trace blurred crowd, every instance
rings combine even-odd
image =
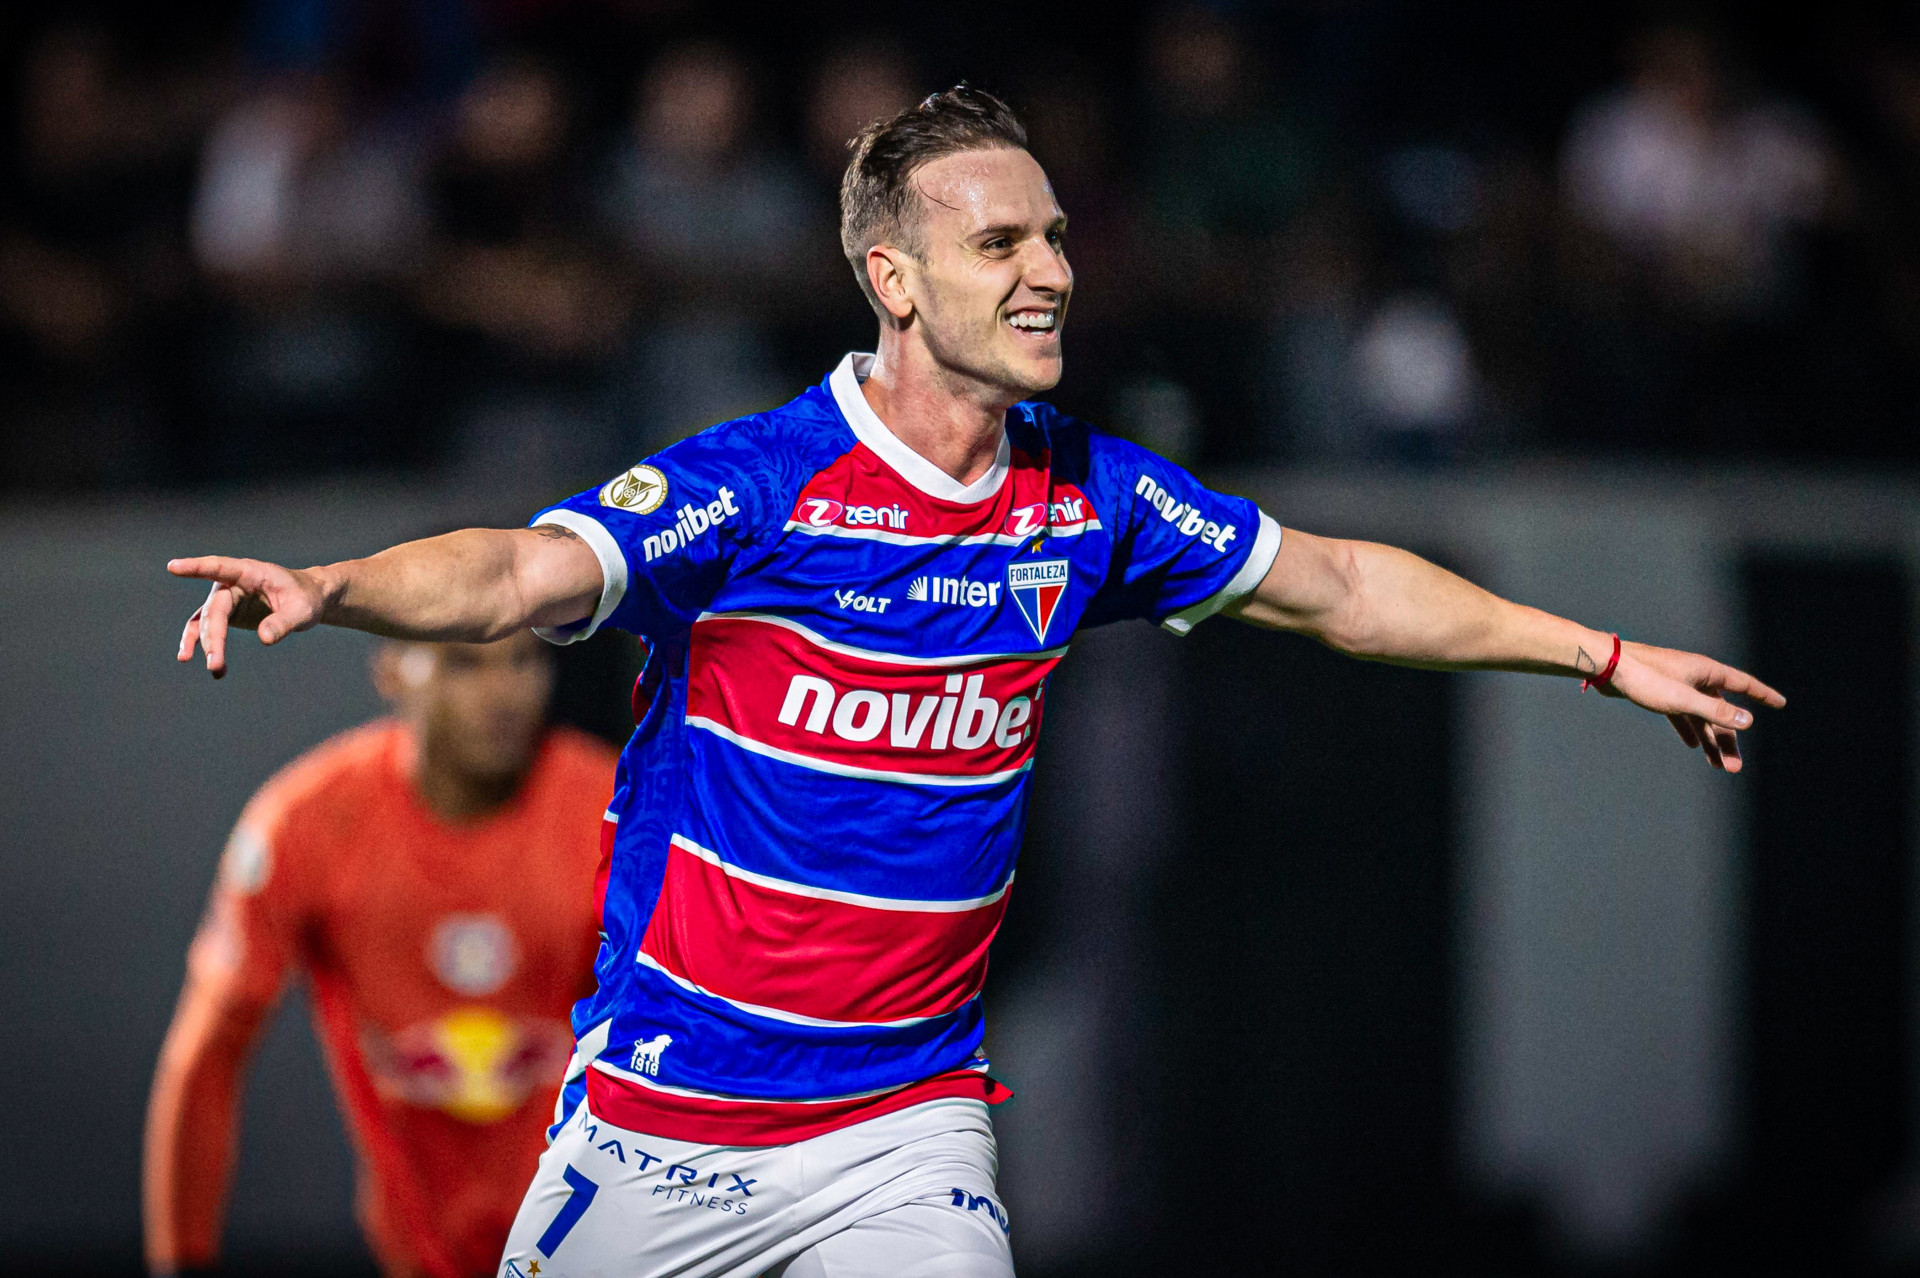
[[[848,138],[861,126],[962,75],[1013,100],[1070,216],[1068,249],[1079,279],[1060,403],[1186,462],[1448,461],[1544,452],[1920,461],[1910,422],[1920,371],[1920,40],[1835,27],[1777,84],[1738,30],[1693,19],[1608,27],[1582,69],[1524,66],[1525,50],[1470,29],[1428,40],[1405,4],[1108,6],[1072,18],[1085,43],[1049,45],[1045,59],[908,14],[894,27],[770,17],[763,29],[720,31],[688,5],[266,0],[173,23],[104,12],[31,20],[10,63],[6,202],[0,206],[0,483],[10,493],[252,480],[365,468],[572,483],[716,420],[779,402],[870,341],[872,321],[837,249],[835,198]],[[1380,110],[1396,66],[1418,65],[1428,93]]]

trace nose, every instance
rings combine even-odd
[[[1064,296],[1071,291],[1073,275],[1063,250],[1055,248],[1043,238],[1037,237],[1029,242],[1023,261],[1023,283],[1034,292]]]

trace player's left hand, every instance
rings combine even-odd
[[[1749,698],[1776,710],[1787,704],[1784,696],[1751,675],[1702,655],[1623,641],[1619,663],[1609,682],[1599,690],[1607,695],[1623,697],[1648,710],[1666,716],[1688,748],[1699,748],[1712,767],[1734,774],[1742,767],[1737,731],[1752,725],[1752,713],[1726,700],[1728,694]]]

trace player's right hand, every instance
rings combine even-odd
[[[176,659],[183,663],[191,660],[197,644],[204,652],[208,671],[216,680],[226,673],[226,642],[230,628],[256,629],[263,644],[270,644],[319,622],[326,597],[315,572],[289,569],[262,561],[213,556],[170,560],[167,570],[177,576],[210,580],[214,583],[205,602],[189,617],[181,636]]]

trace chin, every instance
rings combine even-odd
[[[492,784],[503,784],[513,782],[523,775],[531,763],[532,751],[497,750],[480,752],[463,760],[464,770],[471,777]]]
[[[1062,375],[1062,367],[1056,363],[1049,371],[1037,374],[1022,386],[1022,399],[1030,398],[1051,391],[1058,385]]]
[[[1023,398],[1050,391],[1060,382],[1063,373],[1064,360],[1057,355],[1051,358],[1035,358],[1029,357],[1010,362],[1007,370],[1009,386],[1018,390]]]

